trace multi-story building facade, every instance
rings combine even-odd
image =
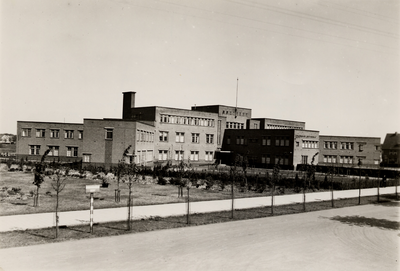
[[[129,120],[144,121],[153,125],[155,133],[154,148],[154,162],[165,162],[178,163],[183,160],[193,163],[212,163],[214,160],[214,155],[217,148],[218,122],[218,113],[163,107],[159,106],[141,107],[135,107],[134,101],[135,97],[135,92],[124,92],[123,113],[123,120]]]
[[[400,165],[400,134],[396,133],[388,133],[385,138],[384,142],[382,145],[382,155],[383,159],[382,163],[384,166],[393,167],[399,167]]]
[[[122,119],[84,119],[82,124],[70,123],[36,122],[18,121],[17,126],[18,132],[16,152],[18,158],[39,160],[47,148],[51,150],[47,159],[62,161],[79,161],[108,167],[117,163],[122,159],[124,150],[130,146],[126,161],[146,165],[153,163],[177,163],[183,160],[193,163],[215,163],[215,153],[222,151],[237,153],[246,156],[252,165],[264,167],[270,165],[279,164],[291,167],[301,164],[310,164],[314,158],[313,164],[340,164],[344,166],[355,166],[360,159],[363,166],[378,166],[380,162],[380,138],[333,136],[320,136],[318,131],[305,130],[305,122],[264,118],[252,118],[251,109],[219,105],[196,106],[189,109],[183,109],[158,106],[135,107],[135,92],[123,92],[123,102]],[[391,146],[385,157],[391,157],[395,149],[398,161],[398,134],[388,139],[386,146]]]
[[[48,155],[48,159],[65,162],[72,162],[79,161],[82,156],[82,150],[84,135],[84,129],[83,124],[69,123],[39,122],[19,121],[17,123],[17,136],[16,155],[18,159],[39,160],[47,149],[51,149]]]
[[[125,159],[125,162],[130,163],[134,162],[141,165],[146,165],[153,161],[154,153],[155,130],[153,125],[136,121],[127,121],[119,119],[84,119],[83,129],[86,135],[83,142],[82,161],[85,164],[90,163],[96,165],[103,165],[107,168]],[[128,149],[126,156],[122,154]]]
[[[264,118],[254,118],[250,120],[255,124],[252,125],[250,129],[289,129],[304,130],[305,128],[305,122],[278,119]]]
[[[277,164],[285,166],[288,168],[295,167],[299,164],[317,164],[319,148],[319,131],[288,129],[258,129],[238,130],[226,129],[222,150],[237,154],[247,158],[249,165],[261,167],[268,167]]]
[[[191,108],[193,111],[197,111],[215,113],[218,115],[217,132],[217,150],[221,150],[222,145],[222,141],[224,134],[225,129],[248,129],[248,121],[251,117],[252,114],[251,109],[228,106],[222,105],[205,105],[203,106],[195,106]]]
[[[372,137],[363,137],[341,136],[336,136],[320,135],[320,152],[318,164],[323,165],[336,165],[344,167],[351,167],[358,166],[360,160],[362,167],[378,167],[380,163],[381,159],[380,138]]]

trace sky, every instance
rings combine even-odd
[[[387,133],[400,132],[400,92],[399,25],[400,9],[398,0],[212,0],[196,1],[102,0],[94,1],[60,0],[0,0],[0,55],[1,59],[0,82],[0,133],[16,133],[16,124],[18,120],[31,121],[83,123],[84,118],[122,118],[122,91],[136,91],[136,106],[163,106],[189,109],[195,105],[211,105],[218,104],[235,106],[238,87],[237,107],[252,108],[252,117],[305,121],[307,130],[316,130],[325,135],[380,137],[382,141]]]

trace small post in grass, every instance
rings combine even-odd
[[[190,188],[188,185],[187,187],[187,224],[190,224],[190,195],[189,190],[190,192]]]
[[[233,220],[234,216],[234,176],[232,175],[231,191],[232,204],[230,205],[232,205],[231,208],[231,217]]]
[[[400,173],[397,173],[395,179],[396,177],[395,184],[395,190],[396,200],[400,199],[398,197],[398,189],[399,181]]]
[[[93,233],[93,196],[94,192],[99,192],[100,190],[100,185],[86,185],[86,193],[90,193],[90,233]]]
[[[90,233],[93,233],[93,193],[90,193]]]
[[[361,203],[361,168],[362,162],[360,157],[358,161],[359,171],[359,190],[358,205],[362,204]]]
[[[331,205],[333,209],[334,207],[334,179],[333,181],[334,175],[334,168],[332,168],[331,177]]]
[[[380,200],[380,190],[379,192],[380,184],[380,167],[378,173],[377,188],[377,200],[378,204]]]

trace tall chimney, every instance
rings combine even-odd
[[[123,106],[122,119],[130,119],[132,118],[131,109],[134,108],[135,108],[135,96],[136,92],[130,91],[126,92],[123,92]]]

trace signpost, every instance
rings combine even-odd
[[[99,192],[100,190],[100,185],[86,185],[86,193],[90,193],[90,233],[93,233],[93,193],[95,192]]]

